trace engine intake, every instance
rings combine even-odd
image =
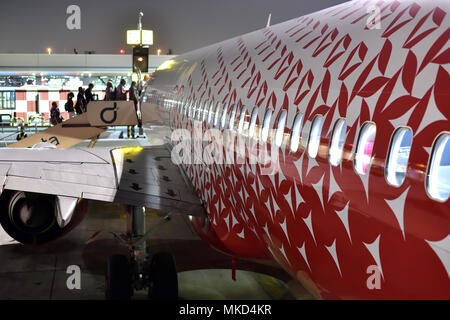
[[[38,245],[48,243],[62,235],[69,227],[69,223],[78,203],[76,198],[60,197],[58,196],[20,191],[11,191],[5,190],[0,199],[0,222],[4,230],[14,239],[24,244],[33,244]]]

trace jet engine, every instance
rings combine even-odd
[[[41,245],[52,241],[59,237],[64,233],[73,228],[73,224],[80,222],[79,215],[83,216],[86,211],[87,207],[85,203],[76,198],[18,191],[5,190],[0,197],[0,223],[5,231],[14,239],[24,244],[37,245]],[[77,216],[77,219],[72,219],[73,216]]]

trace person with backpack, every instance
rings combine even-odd
[[[73,103],[74,94],[71,92],[70,92],[67,97],[67,101],[65,104],[65,111],[69,113],[69,119],[75,116],[74,107],[74,101]]]
[[[59,123],[61,123],[63,119],[60,114],[60,111],[56,102],[52,102],[52,106],[50,112],[50,123],[55,126],[56,125]]]

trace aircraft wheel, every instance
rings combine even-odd
[[[173,256],[167,252],[158,252],[152,258],[150,268],[150,282],[148,294],[149,299],[154,300],[178,300],[178,284],[177,273]]]
[[[105,296],[107,300],[129,300],[132,295],[132,285],[131,280],[130,265],[126,256],[122,255],[113,255],[108,258],[107,265],[105,280]]]

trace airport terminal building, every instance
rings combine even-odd
[[[5,114],[26,121],[33,116],[39,115],[48,120],[50,110],[52,102],[57,102],[63,116],[67,118],[64,109],[64,105],[67,100],[67,93],[72,92],[76,95],[80,86],[85,87],[90,83],[94,84],[93,92],[99,100],[104,99],[104,91],[107,81],[111,80],[114,86],[118,85],[121,78],[125,79],[128,87],[132,80],[137,80],[137,75],[132,73],[132,56],[123,54],[0,54],[0,114]],[[152,73],[163,62],[174,56],[168,55],[149,55],[148,64],[148,72]]]

